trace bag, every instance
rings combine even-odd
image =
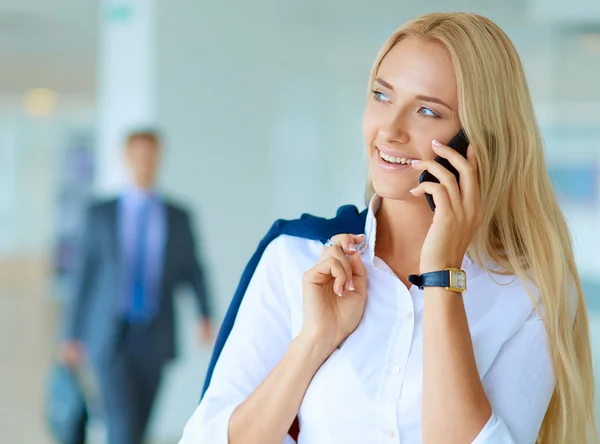
[[[48,425],[57,442],[61,444],[84,444],[86,426],[88,417],[84,397],[75,372],[63,364],[56,363],[51,370],[46,391],[45,408],[45,414]]]

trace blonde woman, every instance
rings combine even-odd
[[[242,281],[243,300],[200,406],[187,424],[181,443],[241,444],[295,442],[288,432],[298,418],[298,443],[444,443],[513,444],[598,442],[593,413],[593,379],[586,311],[567,226],[556,201],[546,169],[541,139],[521,63],[509,38],[490,20],[472,13],[429,14],[403,25],[383,46],[373,67],[363,127],[369,160],[368,209],[364,214],[364,235],[339,234],[324,246],[309,236],[280,235],[268,241],[246,288]],[[466,158],[445,145],[462,128],[471,143]],[[434,160],[437,155],[448,160],[458,171],[460,180]],[[419,183],[419,177],[425,169],[441,181]],[[351,216],[339,216],[333,222],[336,227],[351,226]],[[433,196],[435,212],[429,207],[425,194]]]

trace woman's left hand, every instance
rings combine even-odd
[[[422,196],[426,193],[431,194],[435,200],[436,208],[432,224],[427,235],[421,251],[420,268],[420,273],[443,270],[447,268],[460,268],[465,254],[476,232],[483,220],[484,214],[479,183],[477,164],[474,153],[474,146],[469,144],[466,160],[459,152],[434,140],[431,145],[436,154],[447,159],[456,169],[460,175],[460,189],[454,174],[434,160],[423,160],[412,164],[413,168],[420,171],[427,170],[439,179],[440,183],[424,182],[410,192],[416,196]]]

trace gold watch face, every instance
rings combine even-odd
[[[457,269],[449,269],[450,277],[450,286],[448,290],[458,291],[461,292],[466,291],[466,274],[464,271]]]

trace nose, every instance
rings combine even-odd
[[[389,115],[387,115],[379,130],[381,138],[387,142],[394,142],[404,144],[408,143],[410,139],[407,128],[406,115],[402,110],[390,110]]]

